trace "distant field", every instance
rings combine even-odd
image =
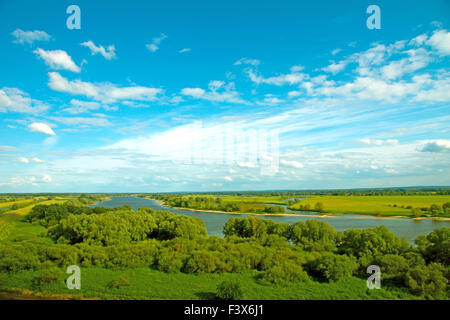
[[[286,196],[248,196],[242,195],[244,196],[224,195],[210,195],[197,194],[193,195],[187,195],[181,196],[186,199],[190,197],[200,197],[217,198],[221,198],[224,203],[234,203],[238,202],[253,203],[258,203],[262,204],[266,203],[279,204],[286,204],[287,198]]]
[[[298,210],[300,206],[308,204],[313,208],[317,202],[323,202],[325,213],[338,214],[369,214],[392,215],[411,215],[411,209],[406,208],[409,206],[416,208],[429,207],[433,204],[441,205],[450,201],[450,195],[426,195],[422,196],[414,195],[407,195],[403,196],[315,196],[304,199],[290,207],[292,210]]]
[[[68,200],[49,200],[40,202],[23,208],[17,210],[11,211],[9,212],[18,215],[25,215],[31,211],[34,206],[40,204],[47,205],[57,203],[63,203]]]

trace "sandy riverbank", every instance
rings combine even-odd
[[[206,212],[227,214],[234,215],[243,215],[266,216],[280,216],[301,217],[324,218],[361,219],[366,219],[389,220],[398,220],[411,219],[419,221],[426,219],[433,219],[441,221],[450,221],[450,218],[436,217],[425,217],[413,218],[405,216],[396,216],[384,217],[368,215],[367,216],[351,217],[344,215],[351,215],[346,213],[338,214],[326,214],[322,215],[316,214],[307,214],[281,213],[279,214],[261,213],[231,212],[220,211],[214,210],[204,210],[188,208],[178,207],[173,207],[166,205],[163,201],[149,198],[146,198],[153,200],[162,206],[169,208],[179,209],[192,211],[197,212]]]

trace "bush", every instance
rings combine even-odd
[[[217,286],[216,297],[221,300],[238,300],[242,299],[243,293],[242,295],[242,291],[238,282],[233,280],[226,280],[222,282]]]
[[[47,268],[41,271],[38,276],[36,276],[33,280],[33,285],[37,287],[38,288],[42,287],[44,285],[59,281],[63,279],[63,272],[57,268],[55,267],[50,267],[52,268]]]
[[[398,280],[403,279],[405,274],[408,269],[408,264],[407,260],[403,257],[398,255],[387,254],[382,256],[377,257],[372,263],[380,267],[383,280],[384,279],[396,279]]]
[[[123,274],[119,276],[109,284],[109,287],[112,288],[118,289],[123,287],[126,286],[130,286],[130,281],[128,275],[124,274]]]
[[[260,283],[264,284],[287,285],[293,282],[301,281],[305,281],[309,280],[308,274],[299,266],[291,262],[285,262],[274,266],[263,272],[260,277]]]
[[[351,276],[358,266],[354,258],[349,257],[345,255],[338,255],[326,252],[317,258],[318,259],[313,260],[307,264],[308,269],[312,275],[328,281],[337,281],[347,277]]]
[[[442,296],[445,291],[448,282],[443,273],[446,271],[442,265],[435,263],[433,263],[427,266],[421,266],[415,267],[408,271],[406,275],[406,284],[410,289],[413,294],[419,295],[427,299],[438,299]]]

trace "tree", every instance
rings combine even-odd
[[[414,294],[419,295],[427,299],[439,299],[445,291],[447,284],[448,280],[444,277],[443,273],[444,269],[442,265],[436,263],[432,263],[427,266],[418,266],[413,268],[407,272],[406,277],[406,284]]]
[[[450,265],[450,228],[446,227],[436,229],[426,236],[422,235],[418,236],[415,240],[415,244],[417,245],[419,251],[428,263],[433,262],[438,262],[446,265]]]
[[[335,247],[336,232],[333,227],[328,224],[328,223],[315,220],[308,220],[305,222],[297,222],[291,225],[290,231],[290,235],[289,239],[293,241],[296,245],[300,247],[304,250],[311,251],[332,251]]]
[[[323,212],[324,208],[324,206],[322,202],[317,202],[315,205],[315,211],[319,212]]]
[[[307,266],[309,273],[315,276],[328,281],[337,281],[352,275],[354,271],[358,268],[358,264],[356,263],[355,258],[349,257],[345,255],[337,255],[329,252],[325,252],[316,259],[308,263]]]

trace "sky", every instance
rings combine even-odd
[[[234,1],[42,1],[0,0],[0,192],[153,192],[362,188],[408,186],[450,186],[450,2],[446,0],[412,1],[324,1]],[[375,12],[367,10],[370,5],[378,5],[380,28],[369,28],[367,21]],[[67,27],[76,24],[70,5],[78,5],[80,29]]]

